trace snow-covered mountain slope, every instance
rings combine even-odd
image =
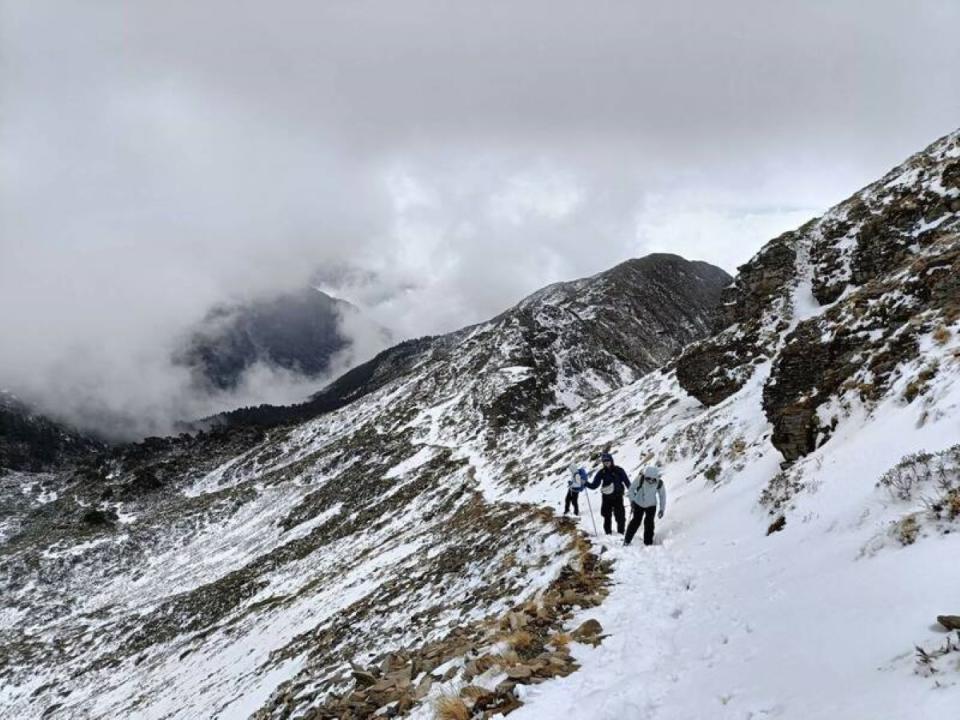
[[[284,408],[265,406],[224,414],[224,425],[261,425],[301,420],[345,406],[401,378],[421,377],[418,392],[444,399],[458,394],[466,412],[480,412],[491,430],[517,423],[534,424],[546,417],[558,417],[583,402],[633,381],[672,358],[686,344],[707,334],[722,290],[732,279],[722,270],[703,262],[691,262],[674,255],[655,254],[625,262],[596,276],[546,287],[491,321],[445,335],[403,342],[344,375],[303,405]]]
[[[269,428],[233,428],[190,438],[154,439],[95,457],[74,469],[45,475],[7,474],[0,491],[18,502],[1,547],[0,667],[4,705],[21,716],[80,717],[245,717],[261,706],[263,716],[292,718],[353,687],[350,662],[388,662],[387,651],[408,653],[407,703],[424,699],[432,680],[411,668],[435,668],[471,649],[499,644],[503,613],[535,597],[556,597],[548,609],[540,605],[536,621],[543,634],[557,628],[572,605],[598,604],[606,568],[597,564],[570,529],[544,509],[504,499],[458,446],[494,447],[499,436],[524,432],[652,369],[691,339],[704,336],[726,275],[717,269],[670,255],[630,262],[587,281],[552,287],[488,323],[431,342],[406,371],[385,378],[373,372],[357,400],[309,422]],[[537,671],[543,676],[571,672],[570,655],[558,654]],[[368,717],[383,697],[347,698],[355,717]],[[513,462],[502,475],[516,483],[520,470]]]
[[[489,324],[401,346],[334,391],[333,412],[289,425],[251,427],[132,446],[77,471],[47,476],[0,550],[5,589],[0,612],[0,701],[17,716],[82,717],[432,718],[442,702],[462,703],[469,716],[536,718],[855,718],[952,717],[960,699],[959,643],[934,625],[937,614],[960,614],[960,576],[951,571],[960,536],[960,353],[957,279],[960,275],[960,134],[954,132],[819,219],[773,241],[739,272],[712,334],[670,360],[682,337],[650,366],[629,339],[641,329],[624,317],[621,299],[637,293],[550,289]],[[585,463],[609,447],[632,477],[648,462],[663,465],[670,500],[656,546],[624,548],[599,537],[590,551],[549,509],[561,505],[568,462]]]

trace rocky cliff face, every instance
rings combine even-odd
[[[740,271],[735,283],[725,295],[715,337],[688,350],[676,363],[677,377],[684,389],[707,405],[716,405],[742,388],[764,361],[774,362],[764,390],[764,409],[774,428],[773,441],[788,462],[808,453],[827,437],[835,421],[826,407],[840,395],[853,390],[867,398],[881,398],[889,389],[895,368],[919,356],[919,336],[956,321],[958,310],[958,234],[960,230],[960,140],[955,132],[935,143],[820,218],[772,241]]]

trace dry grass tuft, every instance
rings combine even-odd
[[[486,654],[479,657],[475,660],[473,662],[477,669],[479,674],[482,674],[498,664],[495,656]]]
[[[490,691],[484,688],[474,685],[468,685],[461,690],[461,697],[465,698],[474,702],[479,699],[490,695]]]
[[[939,325],[932,333],[932,337],[935,342],[940,345],[946,345],[952,337],[952,333],[949,328],[943,325]]]
[[[494,656],[494,660],[496,665],[504,669],[513,667],[520,663],[519,655],[515,651],[507,651]]]
[[[897,537],[904,546],[913,544],[919,536],[920,526],[916,518],[912,514],[902,519],[897,525]]]
[[[555,635],[550,639],[549,644],[558,650],[561,650],[568,647],[572,641],[572,636],[568,633],[563,632]]]
[[[533,634],[525,630],[518,630],[504,637],[504,639],[513,650],[522,651],[529,649],[534,643],[535,639]]]
[[[948,491],[946,498],[947,511],[951,520],[954,520],[960,517],[960,489],[955,489]]]
[[[463,699],[457,696],[448,695],[444,695],[434,700],[434,711],[436,720],[470,720],[470,712]]]

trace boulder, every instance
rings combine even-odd
[[[956,630],[960,631],[960,615],[941,615],[936,618],[938,623],[948,630]]]
[[[352,670],[351,675],[356,682],[358,687],[369,687],[375,685],[377,682],[377,678],[371,673],[365,670],[355,667]]]
[[[506,672],[507,677],[513,680],[521,680],[530,678],[533,674],[533,670],[529,667],[525,665],[517,665],[507,669]]]
[[[588,619],[581,624],[578,628],[571,633],[572,638],[578,642],[584,643],[587,642],[592,643],[598,640],[603,631],[602,625],[596,619]]]
[[[113,525],[118,519],[117,513],[111,509],[104,510],[91,508],[84,513],[81,519],[85,524],[97,527],[108,527]]]

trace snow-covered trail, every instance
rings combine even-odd
[[[570,624],[571,629],[590,617],[599,620],[606,636],[599,648],[573,644],[571,649],[582,668],[569,677],[519,689],[525,705],[512,716],[524,720],[569,717],[586,720],[757,720],[776,717],[784,720],[895,719],[913,716],[948,717],[957,698],[955,678],[941,675],[940,685],[914,674],[914,644],[929,642],[933,615],[960,589],[960,579],[943,577],[943,555],[960,544],[960,537],[951,536],[869,558],[857,558],[873,523],[859,516],[847,526],[811,511],[800,528],[770,537],[742,519],[751,515],[754,493],[730,486],[717,493],[689,485],[679,488],[665,520],[658,523],[656,545],[623,547],[620,535],[591,538],[598,552],[615,562],[610,594],[600,607],[583,611]],[[580,526],[592,536],[590,517],[584,512]],[[897,552],[913,556],[908,563]]]
[[[771,556],[743,554],[736,563],[717,563],[720,553],[737,554],[735,541],[719,543],[716,552],[692,553],[683,539],[667,534],[661,545],[621,547],[618,536],[598,542],[604,556],[616,561],[610,595],[600,607],[582,612],[570,627],[592,617],[602,623],[606,637],[598,648],[574,644],[571,649],[582,668],[569,677],[518,688],[525,705],[511,716],[523,720],[574,717],[578,720],[722,720],[875,718],[880,719],[909,717],[919,704],[930,717],[947,716],[956,693],[932,691],[928,680],[908,675],[914,657],[909,644],[886,650],[868,626],[859,633],[861,648],[850,648],[850,629],[856,621],[856,607],[838,602],[850,593],[850,584],[832,571],[821,578],[823,585],[803,579],[816,579],[816,568],[779,568]],[[891,593],[892,607],[898,606],[898,593]],[[887,659],[887,668],[878,663],[879,656]],[[876,614],[871,606],[866,612],[872,619]]]
[[[525,706],[513,715],[520,720],[563,716],[573,711],[577,720],[621,720],[625,718],[657,718],[679,677],[677,667],[665,662],[678,653],[677,633],[694,598],[696,575],[682,553],[673,548],[670,540],[648,547],[638,544],[624,548],[618,535],[602,538],[595,542],[605,557],[615,560],[614,582],[609,596],[603,604],[583,616],[596,618],[603,626],[606,637],[599,648],[572,645],[572,651],[583,668],[565,679],[523,688]]]

